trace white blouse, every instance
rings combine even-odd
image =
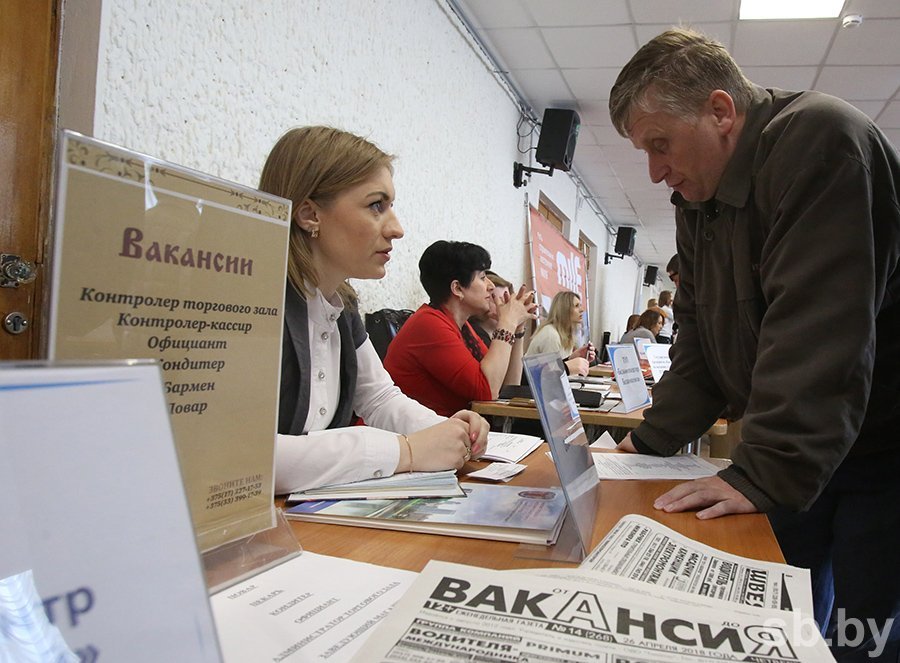
[[[303,435],[277,435],[275,466],[275,491],[277,495],[319,486],[392,475],[400,459],[397,433],[409,434],[442,422],[446,419],[404,395],[393,383],[368,338],[356,351],[358,367],[356,388],[352,396],[353,409],[368,425],[326,430],[338,405],[340,389],[340,337],[336,321],[344,307],[336,295],[330,302],[318,291],[307,303],[311,361],[310,405]]]

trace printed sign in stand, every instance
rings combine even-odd
[[[128,661],[132,663],[167,661],[219,662],[219,648],[180,472],[158,365],[145,361],[73,366],[0,362],[0,460],[0,533],[0,661]]]
[[[152,358],[159,361],[163,371],[167,411],[170,415],[197,539],[202,551],[274,526],[273,469],[290,202],[285,200],[66,131],[60,139],[56,228],[49,352],[52,359]],[[134,488],[152,494],[161,489],[152,482]]]
[[[659,382],[662,376],[671,367],[671,361],[669,353],[672,346],[669,344],[663,344],[652,344],[646,347],[645,351],[653,377],[654,382]]]
[[[630,344],[612,344],[607,346],[609,351],[609,356],[613,367],[615,380],[619,388],[622,400],[622,404],[625,412],[630,412],[650,404],[650,394],[645,382],[635,347]]]

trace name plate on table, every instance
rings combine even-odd
[[[132,663],[163,661],[220,661],[218,645],[172,435],[159,369],[153,362],[60,366],[0,362],[0,504],[0,533],[0,661],[128,661]]]
[[[159,361],[163,371],[165,392],[198,544],[204,550],[273,526],[273,471],[286,265],[291,205],[289,201],[65,131],[60,139],[55,249],[49,348],[52,359],[152,358]]]
[[[650,395],[645,382],[642,370],[635,347],[629,344],[610,344],[609,349],[609,355],[614,371],[615,380],[619,388],[625,413],[630,412],[650,404]]]
[[[646,359],[646,348],[651,345],[655,342],[651,339],[640,337],[636,337],[633,341],[635,347],[638,355],[639,359]]]

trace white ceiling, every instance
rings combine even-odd
[[[582,121],[573,166],[613,225],[637,226],[635,253],[643,262],[663,266],[675,251],[673,215],[667,187],[650,183],[643,153],[636,150],[612,128],[607,109],[609,91],[619,71],[642,44],[672,25],[690,24],[724,43],[751,80],[765,87],[818,90],[844,98],[872,117],[896,145],[900,145],[900,0],[845,0],[842,16],[855,13],[864,16],[861,26],[842,29],[840,19],[738,21],[739,0],[455,0],[456,5],[512,84],[540,117],[547,106],[576,109]]]

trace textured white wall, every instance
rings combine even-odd
[[[284,130],[302,124],[330,124],[365,136],[399,158],[395,163],[396,209],[408,234],[397,243],[387,278],[377,282],[356,282],[364,309],[415,307],[425,299],[416,272],[418,258],[425,246],[440,238],[474,241],[491,251],[495,269],[512,281],[523,281],[527,273],[524,192],[536,206],[541,189],[573,222],[569,237],[576,244],[579,230],[598,246],[600,268],[607,241],[606,229],[584,204],[580,210],[575,186],[565,174],[535,175],[527,188],[512,187],[512,162],[521,159],[515,148],[518,111],[452,19],[441,0],[220,0],[214,3],[189,1],[104,0],[100,31],[94,136],[254,187],[267,151]],[[623,273],[620,286],[594,275],[594,338],[612,320],[631,311],[635,275]],[[619,296],[607,301],[610,289],[628,297],[620,316]]]

